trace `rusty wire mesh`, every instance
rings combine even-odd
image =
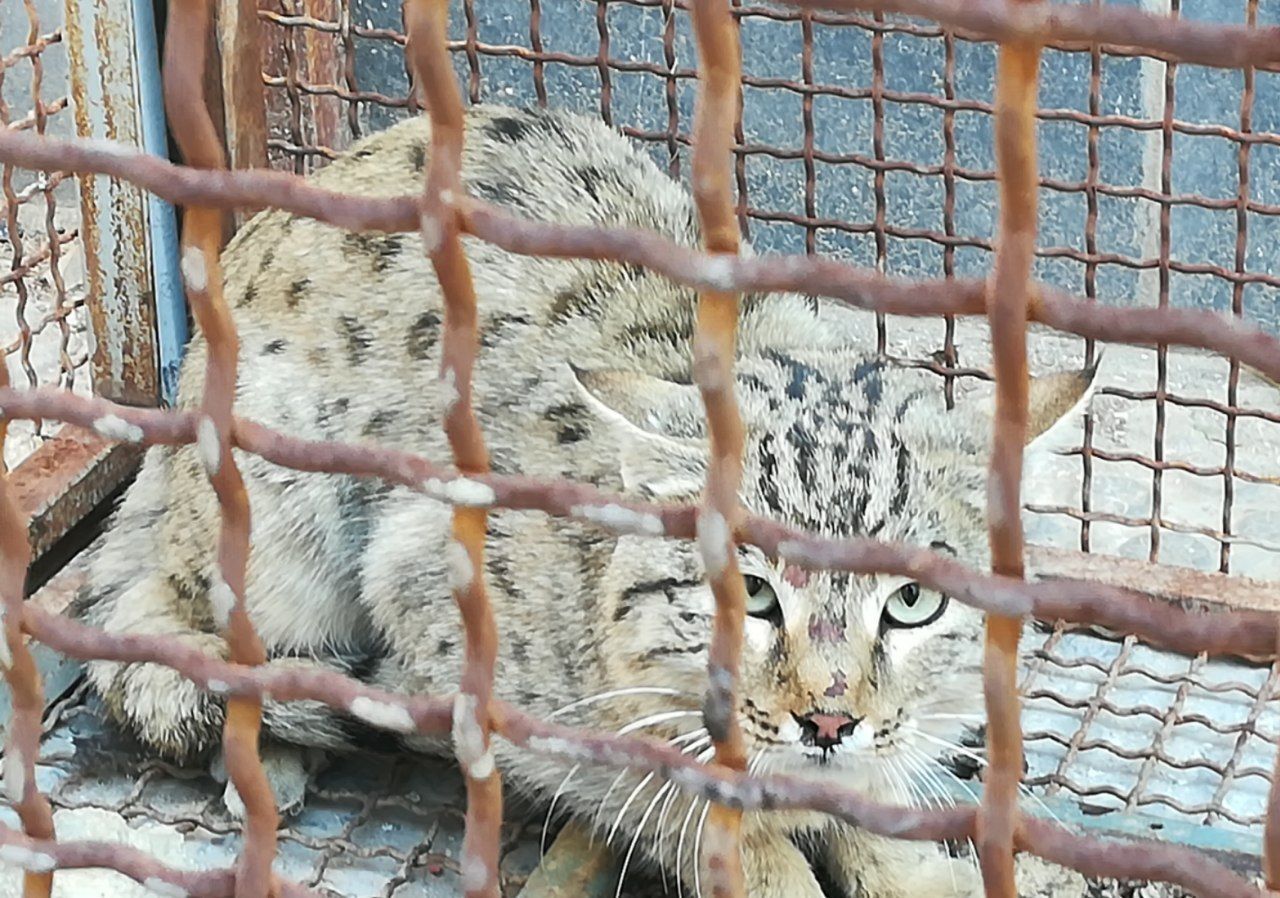
[[[447,53],[445,1],[407,2],[408,56],[433,120],[431,160],[422,196],[362,200],[321,190],[277,172],[228,172],[202,97],[209,4],[186,0],[171,9],[165,68],[167,108],[190,168],[181,168],[117,145],[41,138],[10,129],[0,133],[0,158],[10,165],[121,176],[187,208],[183,269],[189,300],[210,345],[203,405],[193,412],[138,409],[55,390],[0,389],[5,420],[62,420],[139,443],[197,443],[223,510],[217,589],[235,598],[227,634],[233,661],[225,663],[153,636],[110,636],[22,603],[28,552],[25,525],[7,480],[0,480],[0,595],[4,596],[4,667],[16,708],[4,759],[4,784],[26,832],[0,828],[4,859],[25,869],[27,895],[49,895],[55,868],[97,866],[196,895],[308,894],[305,888],[272,876],[277,817],[256,749],[261,697],[318,699],[392,731],[452,732],[469,793],[460,878],[468,895],[496,894],[501,792],[487,740],[494,734],[525,748],[581,762],[652,769],[716,804],[704,851],[705,880],[716,895],[742,894],[736,829],[742,812],[807,806],[879,833],[907,839],[973,838],[981,842],[988,895],[1013,895],[1010,858],[1017,848],[1092,874],[1178,883],[1198,894],[1253,895],[1255,887],[1208,857],[1171,845],[1106,843],[1019,813],[1014,803],[1021,758],[1013,617],[1091,623],[1183,652],[1276,657],[1280,623],[1273,613],[1192,611],[1117,588],[1077,582],[1024,582],[1018,488],[1028,320],[1091,339],[1151,346],[1201,346],[1280,381],[1280,340],[1238,320],[1183,308],[1111,308],[1029,280],[1036,241],[1035,99],[1039,48],[1048,41],[1114,43],[1190,63],[1275,68],[1280,57],[1277,29],[1220,27],[1169,20],[1134,10],[1010,2],[945,3],[940,0],[898,0],[891,9],[934,16],[944,25],[1003,40],[995,105],[1000,213],[994,277],[907,281],[841,262],[802,256],[744,259],[725,254],[737,245],[728,166],[740,79],[737,34],[727,2],[695,2],[700,71],[693,167],[706,175],[695,188],[710,253],[679,249],[655,234],[523,223],[464,193],[459,181],[462,106]],[[860,540],[830,541],[746,515],[736,503],[736,414],[728,381],[737,291],[783,289],[822,295],[887,314],[991,316],[996,330],[997,448],[992,462],[991,538],[997,573],[976,572],[924,549]],[[989,614],[986,691],[993,762],[981,806],[925,811],[882,805],[825,784],[785,777],[749,777],[738,770],[734,719],[742,580],[722,559],[735,539],[802,567],[905,574]],[[544,483],[486,473],[484,442],[469,400],[477,325],[462,232],[522,253],[614,259],[642,264],[703,292],[693,349],[713,434],[711,483],[705,508],[635,504],[574,482]],[[220,290],[218,209],[278,207],[349,228],[420,232],[447,299],[442,374],[454,382],[460,397],[445,422],[456,468],[383,448],[302,441],[232,416],[237,337]],[[703,765],[651,740],[580,733],[540,721],[490,696],[497,632],[481,578],[485,512],[491,507],[533,509],[627,532],[700,540],[718,600],[706,717],[717,744],[717,763]],[[249,510],[231,446],[292,468],[364,475],[413,486],[454,505],[454,532],[474,574],[456,585],[467,636],[466,671],[454,697],[385,694],[333,673],[267,671],[242,599]],[[48,804],[33,776],[43,702],[26,635],[75,657],[163,662],[230,701],[224,744],[229,772],[248,808],[243,854],[235,869],[188,872],[167,869],[144,854],[98,843],[55,841]],[[1280,790],[1272,790],[1266,817],[1264,878],[1280,888]],[[864,8],[851,0],[826,0],[811,7]]]
[[[749,61],[742,77],[745,112],[733,144],[737,213],[745,231],[763,251],[816,253],[907,276],[982,275],[994,249],[995,162],[990,149],[994,102],[983,74],[995,49],[935,25],[872,12],[806,11],[734,1]],[[1052,78],[1036,119],[1059,149],[1048,154],[1040,182],[1046,212],[1036,246],[1036,276],[1089,298],[1125,305],[1210,305],[1272,329],[1280,280],[1265,267],[1275,250],[1280,200],[1270,171],[1280,140],[1273,110],[1255,111],[1255,74],[1201,77],[1119,47],[1085,47],[1056,41],[1045,56]],[[1068,485],[1030,504],[1037,541],[1076,541],[1082,549],[1267,577],[1280,577],[1280,532],[1270,511],[1280,493],[1268,463],[1280,436],[1270,391],[1236,367],[1157,352],[1127,364],[1130,381],[1102,385],[1108,422],[1089,416]],[[687,174],[694,87],[693,37],[686,0],[602,0],[592,7],[560,0],[453,6],[449,47],[470,101],[553,103],[598,115],[649,147],[672,175]],[[360,134],[412,111],[406,78],[390,61],[405,40],[389,9],[368,0],[283,0],[264,11],[270,163],[279,169],[306,172],[324,163]],[[941,373],[947,394],[984,374],[973,336],[949,321],[920,338],[896,322],[880,322],[877,342]],[[1243,22],[1274,15],[1251,0],[1240,0],[1237,18]],[[923,66],[934,74],[931,91],[902,74]],[[1212,172],[1211,188],[1179,172]],[[1230,99],[1211,105],[1195,98],[1216,91]],[[1132,76],[1151,82],[1135,91],[1121,82]],[[1066,348],[1091,360],[1094,345]],[[1196,230],[1214,235],[1202,243],[1189,237]]]
[[[87,393],[90,383],[85,304],[85,255],[79,231],[79,209],[73,179],[67,171],[33,172],[5,164],[0,171],[0,302],[6,322],[0,327],[0,346],[9,367],[30,386],[54,384]],[[28,0],[21,4],[8,4],[0,14],[0,129],[64,135],[73,133],[60,8],[52,16],[51,3]],[[5,463],[12,468],[34,449],[44,428],[22,422],[14,431],[5,452]]]

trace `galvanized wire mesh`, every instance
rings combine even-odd
[[[1026,782],[1047,794],[1069,796],[1097,815],[1137,811],[1148,818],[1255,833],[1265,821],[1266,799],[1280,732],[1267,704],[1276,698],[1278,673],[1275,665],[1226,665],[1199,655],[1189,657],[1157,652],[1131,636],[1119,641],[1057,627],[1036,650],[1023,686],[1029,766]]]
[[[31,386],[51,384],[87,392],[90,386],[85,307],[85,257],[79,233],[79,208],[72,178],[65,172],[34,172],[7,165],[0,169],[0,305],[5,322],[0,327],[0,345],[12,375]],[[0,13],[0,128],[63,136],[73,133],[60,6],[38,0],[27,0],[23,4],[10,3]],[[15,427],[5,452],[5,463],[12,468],[34,449],[43,430],[25,422]]]
[[[1074,582],[1025,583],[1018,481],[1026,413],[1026,324],[1033,321],[1087,338],[1142,345],[1203,347],[1280,380],[1280,341],[1238,321],[1184,308],[1109,308],[1030,281],[1036,240],[1035,98],[1041,45],[1049,41],[1116,43],[1192,63],[1244,67],[1277,65],[1277,29],[1235,29],[1178,22],[1131,10],[1018,3],[896,0],[891,9],[934,16],[945,25],[1001,40],[994,126],[1000,190],[994,274],[989,281],[960,277],[908,282],[844,263],[810,257],[738,258],[730,163],[740,81],[738,31],[726,2],[701,0],[693,6],[699,59],[695,192],[710,254],[681,249],[655,234],[524,223],[466,195],[459,178],[462,108],[447,53],[445,2],[406,3],[408,56],[433,123],[431,160],[422,196],[361,200],[309,187],[278,173],[227,173],[202,98],[209,5],[189,0],[171,9],[165,70],[169,115],[190,170],[115,146],[40,139],[9,130],[0,134],[0,160],[42,169],[89,171],[126,178],[187,207],[183,269],[189,299],[209,344],[204,402],[190,412],[131,409],[58,391],[0,389],[6,419],[53,418],[90,426],[113,438],[148,443],[196,443],[222,508],[218,590],[231,606],[226,633],[233,663],[218,661],[154,636],[111,636],[21,604],[29,547],[9,482],[0,480],[0,587],[5,613],[4,665],[16,708],[4,758],[5,786],[26,832],[0,828],[6,860],[26,869],[28,895],[48,895],[58,866],[105,866],[185,894],[306,894],[305,888],[272,876],[277,817],[256,748],[261,697],[318,699],[392,731],[452,732],[467,783],[466,833],[460,864],[468,895],[496,894],[502,795],[487,740],[495,734],[521,747],[581,762],[650,769],[715,803],[703,848],[704,881],[714,895],[742,894],[738,830],[742,812],[801,806],[827,812],[877,833],[912,839],[974,838],[980,845],[988,895],[1013,895],[1012,858],[1015,847],[1092,874],[1176,882],[1199,894],[1253,895],[1253,886],[1212,859],[1173,845],[1102,843],[1044,820],[1021,815],[1015,804],[1022,754],[1016,676],[1017,618],[1089,622],[1183,652],[1275,657],[1280,623],[1273,613],[1191,611],[1120,589]],[[729,379],[737,291],[785,289],[823,295],[880,313],[990,317],[995,342],[996,428],[990,507],[994,574],[979,573],[926,550],[865,540],[830,541],[747,515],[736,505],[737,416]],[[749,542],[797,567],[902,573],[988,613],[986,680],[990,766],[981,806],[925,811],[881,805],[819,782],[742,774],[735,717],[743,583],[729,559],[733,541]],[[664,508],[634,503],[572,483],[540,483],[487,473],[483,436],[472,411],[470,377],[476,340],[475,302],[460,236],[464,233],[528,254],[616,259],[644,265],[701,291],[695,368],[711,426],[713,467],[705,506]],[[219,209],[269,205],[357,229],[419,230],[447,300],[442,371],[459,393],[445,421],[456,471],[413,455],[372,447],[300,441],[232,417],[237,341],[218,277]],[[699,540],[718,603],[705,716],[717,746],[716,763],[704,766],[650,740],[585,734],[539,721],[506,703],[490,700],[497,633],[482,578],[485,515],[489,507],[532,508],[625,532]],[[464,679],[454,697],[383,694],[336,674],[268,671],[242,599],[250,515],[231,446],[295,468],[361,474],[413,486],[454,505],[454,535],[472,573],[454,585],[467,636]],[[248,809],[241,860],[235,870],[169,870],[141,852],[53,839],[50,810],[34,775],[43,698],[23,633],[74,656],[165,663],[229,701],[225,746],[228,770]],[[1280,796],[1269,797],[1263,873],[1273,887],[1280,886]],[[824,0],[832,8],[863,7],[852,0]],[[1139,774],[1135,804],[1151,780]],[[1162,721],[1177,724],[1173,705]]]

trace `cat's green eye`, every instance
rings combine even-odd
[[[781,607],[775,591],[771,584],[764,578],[753,575],[744,575],[744,582],[747,594],[746,611],[748,615],[761,619],[767,620],[776,626],[780,626],[782,622]]]
[[[948,602],[946,595],[930,590],[923,590],[916,582],[903,585],[890,596],[883,609],[882,626],[886,628],[908,629],[924,626],[936,621],[946,609]]]

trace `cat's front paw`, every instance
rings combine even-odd
[[[261,750],[261,759],[277,807],[282,816],[299,812],[304,804],[308,784],[319,763],[315,754],[304,749],[280,745],[264,745]],[[210,772],[215,779],[226,784],[222,799],[225,808],[230,816],[241,821],[246,817],[246,807],[234,784],[227,774],[224,757],[220,751],[213,760]]]

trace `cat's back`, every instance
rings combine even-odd
[[[223,254],[225,292],[241,336],[240,412],[322,438],[395,437],[375,425],[396,413],[400,398],[420,399],[438,370],[444,304],[419,233],[353,233],[280,210],[258,215],[242,228]],[[520,256],[468,237],[466,247],[480,311],[481,353],[501,352],[506,382],[517,384],[536,376],[549,352],[582,365],[632,355],[643,366],[665,371],[686,355],[677,344],[689,333],[691,294],[635,266]],[[529,220],[571,224],[635,227],[658,232],[687,245],[697,244],[696,217],[688,194],[624,137],[595,118],[552,110],[477,106],[467,112],[463,180],[468,194]],[[309,179],[317,186],[360,196],[412,195],[422,190],[430,152],[430,121],[420,114],[361,140]],[[180,405],[198,403],[204,345],[198,335],[191,346],[180,390]],[[340,426],[302,419],[322,395],[347,407],[339,417],[349,418],[352,403],[367,406]],[[365,401],[376,387],[378,402]]]

